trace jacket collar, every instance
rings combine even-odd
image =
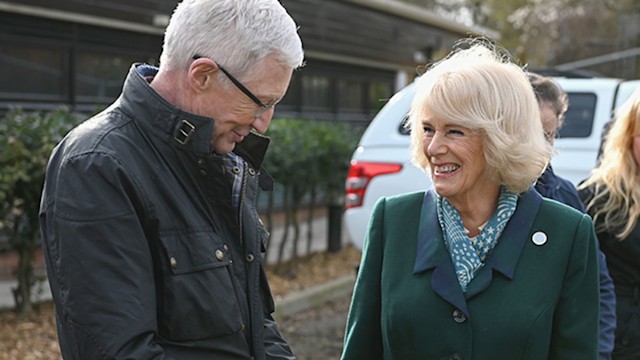
[[[157,74],[158,68],[142,64],[133,64],[125,81],[122,94],[116,103],[146,131],[161,137],[172,145],[192,153],[197,156],[209,156],[214,153],[211,144],[213,128],[215,123],[214,119],[193,114],[182,110],[169,103],[150,87],[147,79],[152,78]],[[269,138],[252,132],[240,143],[236,145],[235,153],[241,156],[254,168],[260,169],[270,141]]]
[[[460,310],[468,317],[470,316],[466,301],[486,289],[492,280],[494,269],[508,279],[513,279],[518,260],[523,249],[541,202],[541,196],[535,191],[530,189],[521,195],[515,212],[504,230],[490,256],[471,282],[466,293],[462,292],[457,279],[452,261],[444,243],[442,232],[438,222],[436,206],[436,193],[431,189],[425,193],[421,212],[416,257],[414,265],[414,275],[432,269],[431,286],[437,294]]]
[[[550,164],[549,164],[541,175],[537,180],[535,187],[538,189],[542,190],[541,193],[549,193],[559,188],[561,184],[558,178],[556,177]]]

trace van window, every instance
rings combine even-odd
[[[399,125],[398,132],[402,135],[410,135],[410,128],[405,126],[409,120],[409,113],[405,114],[402,120]]]
[[[559,138],[586,138],[590,136],[592,132],[597,96],[592,93],[568,93],[569,99],[569,107],[565,115],[565,122],[559,133]],[[406,114],[400,123],[398,128],[398,132],[403,135],[409,135],[410,131],[404,125],[409,119],[409,114]]]
[[[568,93],[569,101],[569,107],[565,115],[565,122],[559,133],[559,138],[585,138],[591,135],[594,119],[594,115],[597,97],[592,93]]]

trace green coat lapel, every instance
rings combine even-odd
[[[457,279],[454,267],[449,254],[444,244],[442,231],[438,221],[436,206],[436,194],[431,188],[425,194],[421,211],[416,257],[413,274],[418,274],[424,271],[433,269],[433,273],[431,277],[431,284],[432,288],[438,295],[461,311],[468,317],[470,316],[464,296]]]
[[[433,269],[433,273],[431,277],[431,285],[434,292],[461,311],[470,318],[466,300],[472,298],[486,289],[491,282],[494,269],[509,279],[513,279],[518,260],[528,237],[541,202],[541,197],[538,193],[531,189],[521,195],[515,212],[485,264],[470,283],[466,294],[461,291],[450,256],[445,246],[441,229],[438,221],[436,209],[436,193],[431,189],[425,193],[421,212],[416,256],[413,273],[416,274]]]
[[[485,264],[478,272],[474,278],[470,283],[465,297],[469,299],[485,290],[490,284],[494,269],[512,281],[517,264],[525,244],[528,239],[537,213],[541,203],[542,197],[532,188],[521,195],[516,209],[499,239],[499,240]]]

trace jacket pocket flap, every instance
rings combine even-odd
[[[178,234],[165,234],[160,236],[160,240],[165,250],[166,259],[168,266],[174,275],[184,274],[207,269],[229,265],[231,262],[230,254],[217,234],[210,232],[186,232]]]

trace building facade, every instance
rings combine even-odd
[[[177,0],[109,0],[101,1],[71,0],[0,0],[0,112],[15,107],[44,110],[66,105],[80,111],[93,111],[113,101],[120,92],[123,80],[132,62],[145,62],[157,66],[162,44],[162,34]],[[306,54],[306,66],[295,73],[289,91],[277,109],[276,116],[367,123],[391,95],[414,77],[418,66],[446,52],[458,38],[481,34],[491,37],[497,37],[491,31],[466,26],[442,19],[420,8],[388,0],[280,0],[299,25]]]

